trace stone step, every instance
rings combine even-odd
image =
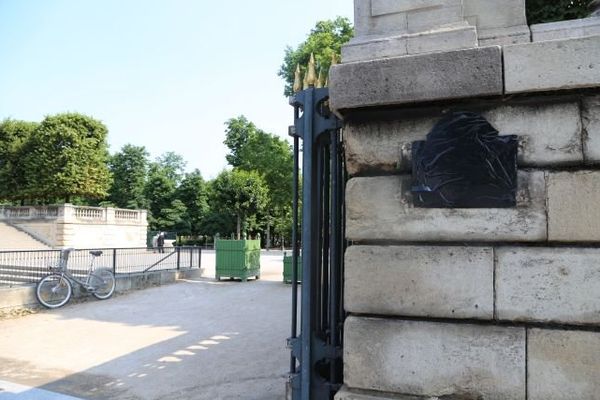
[[[0,250],[21,250],[26,249],[30,250],[43,249],[51,249],[48,246],[22,231],[14,227],[0,221],[0,238],[3,238],[0,242]]]

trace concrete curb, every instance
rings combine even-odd
[[[203,277],[204,268],[194,269],[159,271],[116,276],[116,293],[124,293],[133,290],[139,290],[151,287],[165,285],[174,283],[180,279],[191,279]],[[35,294],[35,290],[36,284],[31,284],[22,286],[6,287],[0,287],[0,309],[4,312],[10,312],[11,309],[28,308],[39,306]],[[74,299],[85,297],[88,295],[81,293],[78,286],[74,286]]]

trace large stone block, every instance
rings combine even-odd
[[[600,286],[600,270],[597,263],[600,258],[600,249],[582,248],[539,248],[510,247],[496,249],[496,305],[497,317],[502,320],[517,320],[524,321],[555,322],[569,324],[600,324],[600,298],[597,293]]]
[[[519,135],[521,146],[519,153],[519,165],[540,167],[561,165],[578,164],[583,163],[582,136],[582,128],[579,103],[574,102],[531,105],[511,105],[495,108],[483,113],[492,125],[504,135],[513,134]]]
[[[525,0],[504,0],[500,2],[496,0],[464,0],[464,13],[466,18],[477,26],[479,30],[527,25],[525,6]]]
[[[413,141],[423,140],[427,134],[433,127],[439,117],[412,118],[408,117],[389,120],[376,120],[365,122],[355,122],[347,123],[344,128],[344,136],[347,172],[351,175],[377,173],[388,173],[407,172],[411,170],[411,145]]]
[[[368,318],[348,317],[345,324],[344,359],[344,381],[349,387],[422,396],[450,398],[520,400],[525,398],[525,329],[520,328],[391,320]]]
[[[600,86],[600,41],[598,37],[586,37],[578,39],[557,40],[509,46],[504,47],[504,61],[505,87],[506,93],[513,93],[545,91],[594,87]]]
[[[590,163],[596,163],[600,162],[600,96],[586,97],[582,103],[582,116],[584,135],[584,152],[585,160]]]
[[[459,23],[463,21],[462,0],[410,0],[406,1],[386,0],[362,0],[354,2],[355,35],[359,38],[366,36],[392,36],[407,33],[414,33],[434,29],[446,25]]]
[[[528,333],[528,400],[598,399],[600,395],[600,332],[590,332],[551,330],[531,329]]]
[[[332,108],[337,110],[438,100],[502,94],[503,88],[501,53],[500,47],[485,47],[480,48],[393,58],[337,65],[332,68],[330,74],[330,99]]]
[[[464,0],[464,13],[466,20],[476,27],[478,32],[480,45],[503,45],[530,42],[530,33],[527,23],[525,9],[525,0]]]
[[[353,178],[348,182],[346,190],[347,216],[347,239],[355,241],[389,240],[400,241],[439,241],[443,242],[460,241],[525,241],[530,242],[547,240],[545,173],[541,171],[529,172],[520,171],[518,176],[519,182],[519,190],[517,196],[517,208],[465,209],[433,208],[415,208],[409,193],[412,180],[410,176],[396,176]]]
[[[581,242],[591,242],[600,241],[600,171],[580,171],[572,172],[562,172],[550,173],[548,177],[548,237],[550,241]]]
[[[345,274],[344,305],[347,312],[356,313],[406,316],[492,319],[494,308],[493,248],[467,247],[421,246],[352,246],[347,249],[345,257]]]
[[[342,60],[344,63],[417,54],[433,52],[472,48],[477,46],[477,33],[474,27],[468,26],[463,26],[451,30],[443,29],[415,34],[372,38],[354,39],[348,44],[342,47]]]
[[[532,38],[534,42],[543,41],[585,37],[587,36],[600,35],[600,17],[592,17],[594,18],[589,18],[563,21],[531,25]]]
[[[582,128],[579,104],[574,102],[533,105],[509,105],[483,110],[482,115],[503,135],[517,134],[520,138],[519,165],[540,167],[560,165],[581,164],[583,160],[582,141]],[[345,135],[347,170],[351,175],[387,172],[388,173],[407,172],[411,170],[411,145],[413,141],[422,140],[442,116],[442,110],[435,110],[427,117],[413,117],[404,115],[394,118],[371,120],[364,122],[350,122],[345,125]],[[589,126],[588,133],[591,142],[593,136],[597,136],[598,160],[600,156],[600,100],[595,103],[590,99]],[[593,148],[596,143],[592,142],[588,147]],[[598,134],[590,135],[590,129]]]

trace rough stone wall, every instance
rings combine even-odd
[[[346,187],[347,237],[351,244],[345,255],[345,301],[344,376],[346,387],[335,397],[340,400],[397,399],[600,399],[600,169],[600,37],[574,39],[452,52],[472,57],[465,69],[449,52],[339,65],[332,72],[332,102],[345,119],[344,138],[348,173],[351,177]],[[451,110],[480,111],[503,135],[516,134],[520,137],[517,207],[504,209],[438,209],[414,208],[411,197],[411,142],[423,139],[444,112]],[[486,76],[487,86],[469,80],[479,67]],[[438,74],[427,83],[428,72],[460,74],[447,83]]]

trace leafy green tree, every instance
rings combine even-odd
[[[323,71],[324,75],[328,73],[333,55],[339,58],[341,53],[341,47],[353,37],[353,29],[352,25],[348,19],[343,17],[338,17],[334,20],[319,21],[309,34],[306,40],[295,48],[288,46],[285,51],[284,61],[280,68],[278,75],[284,79],[285,85],[284,95],[288,96],[294,94],[292,89],[296,67],[299,64],[304,75],[311,53],[314,53],[318,69]]]
[[[23,164],[24,150],[26,144],[30,139],[33,133],[38,127],[38,123],[7,119],[0,123],[0,199],[9,200],[20,200],[22,204],[25,201],[24,194],[22,189],[26,186],[25,169]]]
[[[109,155],[106,139],[108,132],[106,126],[99,121],[85,115],[74,113],[66,113],[46,117],[33,133],[24,147],[23,166],[25,170],[25,180],[24,195],[29,198],[44,201],[53,201],[57,199],[64,199],[68,203],[72,197],[78,196],[86,198],[102,198],[107,196],[111,181],[111,177],[107,163]]]
[[[256,171],[264,180],[269,190],[268,206],[262,219],[266,223],[267,237],[267,246],[270,238],[271,228],[273,224],[281,226],[278,220],[291,212],[293,167],[293,153],[290,145],[279,137],[265,132],[259,129],[243,116],[227,120],[226,138],[224,142],[231,152],[226,157],[228,161],[234,168],[249,171]]]
[[[234,170],[232,171],[223,171],[213,182],[213,186],[212,201],[218,211],[229,215],[235,218],[236,222],[236,235],[239,240],[241,236],[242,226],[246,227],[248,222],[254,217],[264,211],[268,201],[268,189],[262,177],[257,173],[253,171]]]
[[[557,21],[582,18],[587,17],[590,13],[589,6],[592,0],[555,0],[551,1],[545,0],[527,0],[526,6],[528,23],[531,24]]]
[[[109,201],[118,207],[129,208],[144,208],[148,206],[144,193],[145,185],[148,172],[148,153],[144,147],[127,144],[117,153],[111,156],[109,163],[109,167],[113,177],[113,183],[109,192]]]
[[[160,224],[168,218],[163,217],[163,213],[167,213],[172,204],[175,199],[176,183],[170,178],[164,168],[158,163],[150,163],[148,176],[144,190],[144,195],[148,202],[148,208],[149,214],[148,218],[150,230],[166,230],[166,228]]]
[[[177,185],[181,182],[185,172],[186,163],[181,155],[174,152],[167,152],[157,158],[157,163],[160,165],[167,177]]]
[[[183,202],[179,199],[175,199],[165,208],[161,209],[159,214],[155,221],[158,230],[176,231],[179,234],[188,235],[191,233],[190,222],[185,218],[187,209]]]
[[[208,198],[208,187],[199,170],[196,170],[191,173],[187,173],[177,189],[176,197],[185,205],[186,209],[185,220],[189,222],[189,234],[196,235],[200,234],[203,220],[209,211]],[[211,235],[215,232],[210,232]]]
[[[230,213],[222,211],[212,201],[208,210],[205,216],[202,220],[199,229],[200,233],[209,236],[213,236],[218,233],[224,237],[228,232],[232,232],[236,230],[236,218]]]
[[[144,190],[144,195],[147,201],[149,213],[149,225],[151,230],[166,230],[173,229],[177,226],[181,227],[183,225],[177,223],[178,219],[182,219],[187,211],[187,206],[177,198],[177,188],[183,177],[186,163],[180,155],[172,152],[168,152],[157,158],[156,162],[150,162],[148,176]],[[190,226],[186,225],[186,231],[190,231]],[[175,202],[175,200],[179,200],[181,204]]]

